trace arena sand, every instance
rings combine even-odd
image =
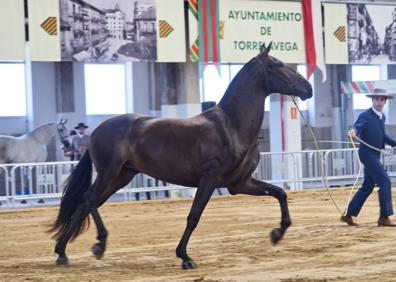
[[[96,260],[90,252],[91,245],[95,243],[96,231],[92,222],[90,229],[70,245],[67,250],[70,261],[70,267],[55,267],[54,242],[45,231],[49,222],[56,214],[58,208],[40,208],[25,210],[0,211],[0,281],[196,281],[389,281],[396,280],[396,228],[377,227],[378,202],[376,193],[371,196],[358,219],[361,227],[348,227],[339,222],[339,214],[330,201],[325,189],[299,192],[288,192],[293,225],[278,246],[270,245],[269,232],[279,224],[280,213],[277,201],[269,197],[231,196],[212,197],[190,241],[189,254],[199,265],[198,269],[187,271],[181,269],[181,261],[175,257],[175,249],[185,226],[187,214],[191,205],[191,199],[118,203],[105,204],[100,210],[109,233],[107,252],[102,260]],[[333,189],[334,196],[339,204],[345,204],[349,189]]]

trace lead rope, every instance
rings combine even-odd
[[[337,209],[341,216],[343,214],[340,209],[333,197],[328,187],[327,177],[325,175],[324,162],[321,155],[320,156],[322,180],[322,185],[324,186],[328,193],[334,205]],[[320,150],[318,142],[318,141],[314,133],[312,128],[307,121],[299,108],[294,96],[292,96],[292,100],[301,116],[305,124],[305,125],[309,130],[313,140],[316,148],[319,153]]]
[[[355,136],[355,137],[359,142],[372,149],[381,153],[389,155],[395,155],[389,152],[384,149],[380,149],[373,146],[367,143],[361,139],[357,136]]]
[[[346,215],[348,210],[350,201],[354,190],[356,187],[356,185],[360,176],[362,168],[362,166],[358,152],[354,142],[353,143],[353,138],[349,135],[350,142],[352,145],[356,156],[358,160],[359,166],[358,173],[353,185],[350,193],[348,199],[345,212],[344,215]],[[373,146],[364,141],[360,138],[357,136],[355,136],[355,140],[356,139],[362,144],[363,144],[368,147],[383,154],[392,155],[394,155],[393,154],[383,149],[380,149]]]
[[[357,176],[354,182],[351,190],[349,194],[344,215],[348,215],[347,214],[354,189],[355,189],[361,173],[362,166],[358,152],[358,151],[354,142],[353,143],[353,138],[349,135],[348,135],[350,142],[350,144],[352,144],[353,149],[358,161],[359,166]],[[358,139],[357,137],[358,141],[360,138]]]

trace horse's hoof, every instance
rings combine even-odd
[[[99,260],[103,257],[104,253],[104,249],[98,245],[96,244],[92,246],[92,251],[95,257]]]
[[[274,228],[271,232],[271,240],[273,245],[274,243],[274,245],[278,243],[282,238],[283,237],[283,233],[281,229],[279,228]]]
[[[196,263],[194,261],[190,260],[191,261],[184,261],[182,264],[182,268],[185,270],[190,269],[194,269],[198,267]]]
[[[69,265],[69,261],[67,257],[58,257],[58,259],[56,261],[56,265],[59,266],[67,266]]]

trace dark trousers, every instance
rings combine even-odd
[[[347,213],[348,215],[357,216],[359,213],[364,203],[373,190],[376,183],[379,187],[379,192],[378,190],[380,209],[380,216],[389,216],[393,214],[392,200],[391,189],[391,182],[388,175],[380,161],[380,154],[371,152],[367,153],[366,152],[362,153],[359,152],[359,156],[364,166],[364,181],[362,187],[358,190],[350,203],[348,207]]]

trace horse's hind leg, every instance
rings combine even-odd
[[[97,259],[101,259],[103,256],[106,249],[106,244],[108,233],[101,218],[99,214],[98,209],[111,195],[119,189],[127,185],[137,173],[136,171],[133,171],[124,167],[118,177],[114,181],[110,182],[102,194],[97,198],[92,206],[90,213],[94,221],[97,228],[97,238],[99,242],[92,246],[92,251],[94,255]],[[105,182],[100,182],[98,179],[98,183],[95,182],[95,187],[100,190],[105,187],[98,187],[101,185],[105,185]]]
[[[60,266],[68,265],[68,259],[65,250],[68,242],[76,229],[80,224],[88,215],[90,211],[91,203],[87,192],[84,196],[84,201],[79,205],[71,218],[70,224],[69,224],[58,238],[57,243],[55,247],[55,251],[58,255],[58,260],[57,258],[56,264]]]
[[[97,259],[101,259],[103,256],[106,248],[106,244],[108,233],[99,214],[97,207],[93,207],[91,210],[91,215],[96,225],[98,234],[97,238],[99,242],[93,245],[92,247],[92,251],[95,256]]]
[[[245,181],[234,186],[228,187],[231,194],[246,194],[250,195],[273,196],[279,201],[281,209],[281,219],[280,228],[276,228],[272,230],[271,235],[271,239],[273,244],[275,244],[281,240],[288,227],[291,225],[291,221],[289,213],[287,200],[287,196],[284,190],[274,185],[269,184],[258,180],[253,178],[250,178]]]

